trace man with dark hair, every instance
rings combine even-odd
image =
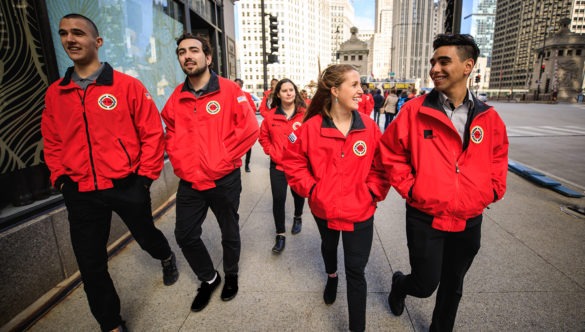
[[[214,290],[219,286],[221,279],[201,238],[203,223],[210,207],[215,215],[222,235],[221,242],[223,250],[223,270],[225,274],[225,281],[221,296],[221,300],[228,301],[234,298],[238,291],[238,267],[241,249],[238,212],[241,189],[241,158],[253,145],[258,137],[259,127],[255,116],[245,95],[236,83],[219,76],[209,68],[212,60],[211,48],[207,39],[187,33],[177,39],[177,53],[179,64],[187,76],[184,82],[175,89],[161,112],[166,125],[166,149],[175,172],[180,181],[176,197],[176,220],[175,237],[186,259],[201,283],[191,307],[191,311],[198,312],[206,307]]]
[[[67,70],[64,77],[51,85],[47,91],[41,125],[44,142],[45,160],[51,172],[51,180],[55,187],[62,192],[68,214],[72,244],[91,311],[104,331],[124,331],[126,327],[120,316],[120,302],[107,268],[108,257],[106,247],[110,230],[112,211],[116,212],[127,226],[137,243],[154,258],[162,261],[164,285],[172,285],[178,280],[178,273],[175,263],[175,258],[165,237],[153,224],[150,196],[150,184],[159,177],[163,164],[163,131],[160,117],[152,97],[141,83],[134,78],[114,70],[107,62],[100,62],[97,50],[104,44],[96,26],[89,18],[79,14],[69,14],[62,18],[59,25],[59,34],[63,48],[75,65]]]
[[[391,311],[397,316],[403,313],[406,295],[423,298],[431,296],[438,286],[436,302],[430,327],[430,331],[452,331],[462,293],[464,277],[480,247],[482,212],[488,205],[503,198],[506,188],[508,142],[505,125],[494,108],[476,99],[466,86],[467,79],[472,72],[479,51],[472,37],[465,35],[439,35],[435,40],[430,72],[435,88],[429,93],[406,103],[381,139],[381,160],[389,176],[392,186],[406,201],[406,233],[412,274],[406,275],[399,271],[393,273],[391,290],[388,300]]]

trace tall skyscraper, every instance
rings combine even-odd
[[[584,34],[585,32],[585,1],[581,0],[573,0],[573,7],[571,11],[571,25],[570,29],[572,32]]]
[[[318,78],[319,70],[331,63],[332,58],[331,54],[332,32],[331,34],[330,0],[291,0],[287,1],[273,0],[264,0],[265,8],[265,14],[271,14],[278,18],[278,27],[279,49],[278,53],[279,63],[268,65],[267,81],[273,78],[281,79],[285,77],[290,79],[301,88]],[[263,90],[263,59],[261,15],[261,0],[242,0],[237,3],[239,7],[239,26],[240,32],[238,41],[241,71],[240,75],[244,82],[244,89],[259,96]],[[269,50],[269,41],[266,46]]]
[[[574,0],[545,0],[537,1],[510,0],[497,2],[493,48],[492,52],[490,89],[512,90],[517,89],[526,89],[539,77],[532,77],[532,73],[537,60],[535,50],[541,47],[551,35],[558,31],[560,19],[570,17]]]
[[[495,26],[496,6],[496,0],[473,0],[472,9],[471,13],[463,18],[466,20],[470,20],[470,29],[469,33],[473,36],[480,50],[480,56],[488,58],[488,63],[491,56],[493,45],[493,39]]]
[[[390,52],[392,45],[392,33],[393,11],[393,0],[376,0],[375,7],[375,29],[371,44],[372,64],[372,75],[376,78],[386,78],[390,76]]]
[[[330,0],[330,11],[331,23],[330,27],[332,39],[331,48],[331,62],[333,63],[338,62],[337,55],[338,48],[342,43],[350,38],[350,30],[354,25],[355,14],[353,5],[351,4],[350,0]]]
[[[436,32],[435,19],[436,7],[433,0],[394,0],[393,5],[393,16],[391,32],[392,36],[391,59],[391,71],[396,79],[406,79],[410,80],[417,79],[421,79],[421,86],[426,87],[433,86],[428,74],[430,68],[429,59],[432,54],[432,40]]]

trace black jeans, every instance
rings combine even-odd
[[[284,172],[276,169],[274,163],[271,162],[270,171],[270,177],[273,202],[273,215],[277,234],[285,233],[285,214],[286,190],[288,186]],[[291,189],[291,193],[293,197],[295,209],[294,216],[302,216],[304,204],[305,199],[297,194]]]
[[[170,257],[171,251],[167,240],[161,231],[156,228],[153,222],[151,207],[150,192],[137,180],[136,176],[132,175],[113,188],[105,190],[86,192],[78,192],[77,184],[70,181],[65,183],[62,190],[64,199],[68,212],[72,244],[91,311],[103,330],[109,331],[120,325],[122,321],[120,314],[120,301],[108,271],[107,243],[110,231],[112,211],[116,212],[126,225],[134,238],[143,250],[147,251],[153,258],[160,260]]]
[[[377,123],[375,124],[379,124],[380,112],[380,108],[374,108],[374,121]]]
[[[252,148],[250,148],[247,152],[245,156],[245,166],[248,167],[250,163],[251,156],[252,150]]]
[[[200,281],[211,281],[215,275],[214,265],[206,247],[201,239],[202,225],[210,207],[218,222],[222,237],[221,242],[223,250],[223,267],[225,274],[237,274],[241,247],[239,227],[239,217],[238,213],[241,189],[241,174],[239,168],[215,182],[217,187],[202,191],[193,189],[190,183],[183,180],[179,183],[176,200],[176,222],[175,235],[177,242],[190,266]]]
[[[366,323],[366,313],[367,283],[365,277],[365,270],[369,257],[371,249],[373,237],[373,217],[363,222],[356,223],[353,232],[332,230],[327,227],[327,221],[314,216],[321,236],[321,250],[325,266],[326,273],[331,274],[337,272],[337,248],[341,232],[343,239],[344,260],[347,286],[348,307],[349,315],[349,327],[351,331],[364,331]]]
[[[462,293],[464,278],[474,259],[480,247],[481,233],[481,215],[472,219],[468,220],[468,226],[463,232],[447,232],[438,230],[431,227],[429,216],[411,207],[407,207],[406,222],[406,231],[411,269],[411,274],[397,280],[397,289],[401,294],[424,298],[431,296],[438,286],[438,290],[430,331],[452,331]]]
[[[385,120],[384,129],[386,129],[389,125],[393,119],[395,115],[394,113],[390,113],[386,112],[385,115]]]

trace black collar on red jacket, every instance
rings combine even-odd
[[[218,91],[219,91],[220,85],[219,87],[219,82],[218,75],[212,70],[210,70],[210,77],[209,82],[208,82],[206,91],[200,96],[202,96]],[[189,77],[187,76],[183,85],[181,92],[185,92],[185,91],[189,92],[193,89],[190,88]]]
[[[113,75],[114,69],[105,61],[103,69],[101,73],[96,80],[96,85],[113,85]],[[63,79],[59,84],[60,86],[64,86],[68,85],[71,81],[74,70],[74,67],[69,67],[66,72]]]
[[[354,130],[360,130],[365,129],[365,125],[362,120],[360,115],[359,114],[356,110],[352,110],[352,121],[351,126],[349,132],[353,131]],[[323,119],[321,128],[333,128],[337,129],[331,118],[324,116],[323,115]]]
[[[463,150],[466,150],[469,144],[469,136],[470,128],[471,123],[476,116],[486,111],[492,107],[480,101],[472,94],[473,98],[473,107],[469,110],[468,117],[466,122],[464,135],[463,138]],[[435,88],[428,94],[427,94],[421,106],[436,110],[446,115],[444,108],[442,106],[440,98],[439,93]]]

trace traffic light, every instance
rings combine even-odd
[[[545,64],[542,64],[541,67],[540,72],[541,74],[544,73],[545,69]]]
[[[268,63],[270,64],[274,63],[278,63],[278,55],[277,55],[279,48],[278,41],[279,43],[278,34],[278,22],[277,17],[273,15],[269,15],[269,33],[270,47],[270,51],[268,57]]]
[[[477,75],[476,75],[475,79],[475,83],[480,83],[481,77],[479,74]]]

